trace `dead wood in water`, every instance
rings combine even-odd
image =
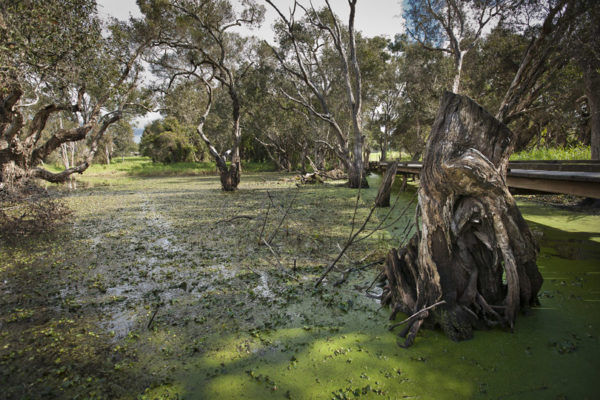
[[[429,138],[420,179],[418,216],[420,220],[418,233],[400,250],[393,249],[388,255],[385,269],[386,283],[381,301],[392,307],[392,320],[398,312],[417,316],[410,320],[402,335],[406,337],[405,346],[410,346],[422,324],[439,326],[452,340],[463,340],[472,337],[472,329],[499,326],[513,328],[518,310],[525,311],[537,302],[537,294],[543,281],[536,264],[537,248],[534,238],[508,190],[505,180],[508,159],[514,148],[514,135],[509,129],[469,98],[447,92],[443,98]]]
[[[390,207],[390,199],[392,187],[395,179],[398,165],[398,162],[393,162],[388,166],[382,182],[375,200],[375,205],[378,207]]]

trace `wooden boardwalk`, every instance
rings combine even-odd
[[[518,194],[553,193],[573,195],[600,199],[600,161],[581,161],[514,161],[509,163],[509,169],[507,175],[507,184],[513,193]],[[399,162],[397,173],[401,174],[418,176],[422,167],[422,162]],[[369,166],[371,170],[385,170],[388,162],[370,162]]]

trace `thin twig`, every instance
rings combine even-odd
[[[365,292],[367,296],[371,296],[374,298],[380,298],[381,300],[381,296],[379,296],[371,295],[369,292],[373,286],[380,278],[385,272],[385,269],[379,272],[379,273],[372,282],[366,289]]]
[[[401,325],[405,324],[406,323],[411,322],[416,319],[421,314],[434,308],[438,306],[447,303],[445,302],[447,301],[444,300],[437,302],[419,311],[418,311],[409,317],[402,321],[396,324],[392,325],[389,329],[390,331]]]
[[[381,227],[385,221],[388,217],[388,216],[384,217],[384,218],[371,232],[364,236],[356,240],[356,242],[359,242],[366,239],[371,236],[377,231],[386,229],[393,225],[405,216],[409,208],[412,204],[415,198],[413,198],[404,208],[401,213],[399,217],[398,217],[393,221],[389,224],[383,227]]]
[[[288,206],[285,210],[284,214],[280,221],[278,226],[277,227],[272,233],[269,240],[266,242],[270,243],[272,242],[283,223],[290,210],[293,205],[294,202],[297,197],[299,192],[299,188],[297,188],[297,190],[294,196],[288,205]]]
[[[372,266],[377,265],[382,263],[386,260],[384,259],[380,259],[375,261],[359,267],[350,268],[344,271],[341,279],[334,283],[334,286],[337,287],[343,284],[348,278],[351,272],[358,271],[368,268]]]
[[[254,216],[244,215],[237,215],[239,216],[235,216],[229,219],[223,220],[219,220],[215,222],[215,224],[226,223],[231,222],[237,219],[250,219],[248,220],[254,219]]]
[[[148,331],[151,327],[153,321],[161,305],[161,303],[157,303],[156,309],[155,310],[147,326]]]
[[[263,242],[268,248],[275,257],[277,262],[278,266],[283,269],[283,265],[281,264],[279,260],[279,256],[265,239],[262,239]]]
[[[336,243],[336,245],[339,251],[342,251],[342,248],[339,243]],[[352,261],[345,253],[344,256],[349,262],[353,262]]]
[[[347,250],[352,244],[356,238],[365,228],[370,219],[374,212],[377,207],[374,205],[371,209],[367,217],[362,225],[349,239],[342,250],[336,258],[330,265],[320,278],[316,281],[315,287],[317,287],[321,284],[323,280],[331,271]]]
[[[271,201],[268,206],[267,210],[261,230],[259,235],[258,242],[260,244],[262,240],[262,236],[264,232],[266,224],[268,219],[269,213],[271,207],[272,201]],[[267,192],[268,194],[268,191]],[[270,196],[269,197],[270,199]]]

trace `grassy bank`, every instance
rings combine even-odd
[[[216,175],[218,172],[214,162],[186,162],[165,164],[163,163],[153,163],[149,157],[132,156],[130,157],[120,157],[114,158],[110,164],[93,163],[83,174],[77,177],[83,178],[90,177],[115,177],[120,176],[143,177],[191,176]],[[244,172],[262,172],[275,171],[275,165],[269,162],[262,163],[254,162],[242,162],[242,168]],[[62,168],[55,166],[48,166],[54,172],[62,171]]]
[[[520,160],[591,160],[591,150],[590,146],[571,146],[573,147],[561,148],[535,148],[513,154],[510,159],[515,161]],[[387,160],[393,160],[410,161],[410,156],[405,153],[403,153],[396,151],[390,151],[387,155]],[[369,161],[379,161],[381,157],[381,152],[375,152],[370,154]]]
[[[590,146],[573,146],[566,148],[535,148],[513,154],[510,159],[515,161],[522,160],[591,160],[591,150]]]

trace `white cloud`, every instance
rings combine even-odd
[[[98,8],[98,12],[101,18],[111,16],[121,20],[127,20],[130,15],[136,17],[141,17],[141,13],[137,5],[135,0],[97,0]]]

